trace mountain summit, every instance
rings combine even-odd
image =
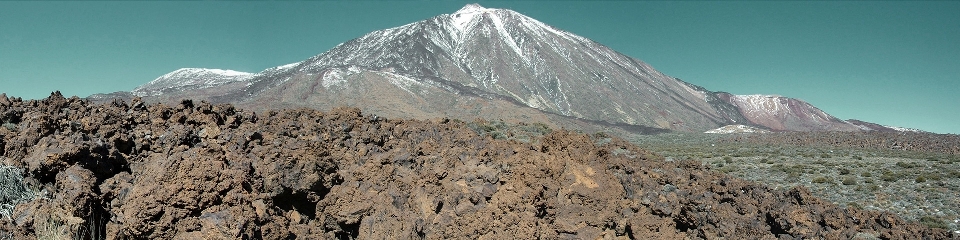
[[[806,103],[789,105],[794,109],[769,115],[759,114],[736,95],[714,92],[663,74],[642,61],[622,54],[596,42],[551,26],[511,10],[487,8],[471,3],[457,11],[401,26],[372,32],[339,45],[328,51],[304,61],[265,70],[256,74],[211,74],[219,71],[206,71],[202,74],[176,74],[179,70],[138,88],[132,93],[149,101],[176,101],[180,97],[232,103],[254,109],[305,107],[325,109],[341,105],[355,106],[384,116],[422,118],[445,117],[472,119],[476,117],[521,121],[542,121],[564,126],[605,125],[686,131],[703,131],[733,124],[753,125],[775,130],[860,130],[857,126],[835,118]]]

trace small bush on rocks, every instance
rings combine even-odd
[[[856,181],[854,177],[850,177],[848,176],[842,180],[842,184],[845,185],[855,185],[856,183]]]
[[[23,176],[23,172],[21,169],[11,166],[0,165],[0,217],[9,219],[15,205],[31,200],[37,195],[35,191],[31,190],[24,181]]]
[[[826,177],[822,176],[818,176],[812,180],[812,183],[824,184],[825,183],[832,183],[834,182],[830,179]]]

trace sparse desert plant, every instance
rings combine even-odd
[[[915,163],[909,163],[900,161],[902,162],[896,162],[896,166],[904,168],[912,168],[919,167],[919,164]]]
[[[833,183],[833,179],[832,181],[830,178],[823,176],[820,176],[816,177],[811,181],[812,183],[823,184]]]
[[[869,172],[864,172],[860,174],[862,175],[860,176],[865,177],[870,177],[873,175]]]
[[[851,158],[858,160],[863,160],[863,159],[862,157],[858,155],[855,155]]]
[[[942,180],[941,175],[935,172],[927,172],[929,173],[924,173],[919,176],[921,176],[927,179],[927,180],[938,181]]]
[[[796,182],[800,180],[800,173],[796,172],[790,172],[792,173],[788,173],[786,178],[784,180],[788,182]]]
[[[923,176],[919,176],[915,178],[915,182],[918,183],[922,183],[927,181],[927,179]]]
[[[928,216],[924,216],[919,219],[920,223],[928,227],[935,228],[947,229],[948,228],[947,224],[943,221],[934,217]]]
[[[888,182],[894,182],[898,180],[898,179],[895,175],[889,174],[885,174],[881,176],[881,180]]]
[[[74,236],[71,232],[68,225],[63,221],[49,216],[46,220],[35,221],[34,226],[36,236],[38,240],[54,240],[73,239]]]
[[[960,171],[954,170],[948,171],[950,172],[945,173],[945,177],[956,178],[960,178]]]
[[[851,208],[858,209],[862,210],[863,208],[859,203],[855,202],[849,202],[848,201],[847,206]]]
[[[839,174],[842,175],[846,175],[850,173],[850,170],[845,168],[841,168],[840,170],[839,168]]]
[[[893,173],[892,171],[886,170],[881,176],[881,180],[888,182],[894,182],[900,179],[903,176],[900,176],[900,174]]]
[[[855,185],[856,183],[856,179],[854,177],[850,176],[847,177],[846,177],[842,180],[842,184],[845,185]]]
[[[507,135],[502,132],[498,131],[493,131],[495,132],[490,132],[490,136],[494,139],[506,139],[507,137]]]
[[[23,171],[20,169],[12,166],[0,165],[0,213],[1,217],[9,219],[15,205],[31,200],[37,196],[37,191],[32,190],[24,181],[23,176]]]
[[[16,124],[7,122],[8,123],[3,123],[2,126],[3,127],[10,131],[15,131],[17,130],[17,126]]]

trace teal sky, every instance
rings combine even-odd
[[[531,2],[479,1],[485,7],[512,9],[548,24],[591,39],[646,62],[665,73],[715,91],[726,91],[738,94],[775,94],[802,99],[841,119],[853,118],[888,125],[916,128],[939,133],[960,134],[960,2],[911,1],[907,2],[689,2],[535,1]],[[0,92],[25,98],[43,98],[56,89],[67,95],[87,96],[96,93],[130,90],[168,72],[185,67],[217,68],[251,72],[306,59],[370,31],[392,27],[455,11],[468,2],[439,1],[365,2],[47,2],[0,2]]]

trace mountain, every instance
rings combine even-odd
[[[163,76],[131,92],[91,96],[92,99],[139,96],[148,101],[172,102],[184,98],[230,103],[258,110],[303,107],[326,109],[342,105],[354,106],[388,117],[419,118],[447,117],[465,119],[481,118],[550,123],[555,126],[586,128],[593,126],[611,126],[627,130],[655,131],[664,130],[700,132],[732,124],[751,125],[779,131],[861,130],[857,126],[831,116],[800,100],[780,97],[765,100],[761,97],[743,96],[711,91],[666,75],[640,60],[624,55],[596,42],[551,26],[511,10],[486,8],[471,3],[456,12],[393,28],[375,31],[341,44],[326,52],[303,61],[269,69],[255,74],[209,69],[182,69]]]
[[[857,126],[832,116],[806,102],[796,99],[783,97],[776,95],[734,95],[725,93],[721,93],[717,95],[725,101],[736,106],[739,110],[742,116],[752,123],[766,127],[776,131],[815,131],[827,129],[831,130],[848,131],[862,130]]]

